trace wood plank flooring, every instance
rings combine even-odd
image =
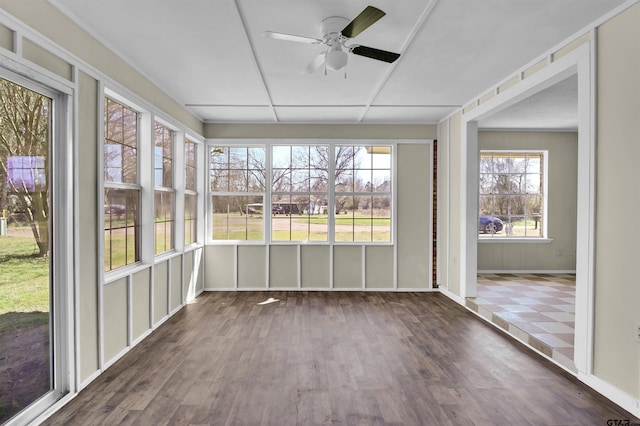
[[[639,420],[602,397],[560,369],[513,341],[439,293],[289,292],[225,292],[203,294],[168,321],[95,380],[74,399],[44,423],[52,425],[312,425],[528,425],[605,425],[609,419]]]

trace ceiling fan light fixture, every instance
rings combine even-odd
[[[325,59],[326,67],[330,69],[335,71],[339,70],[343,68],[347,65],[348,58],[348,54],[342,50],[340,45],[336,44],[329,49],[326,54]]]
[[[325,76],[328,69],[335,71],[346,69],[349,54],[352,54],[388,63],[392,63],[399,58],[400,54],[360,45],[346,45],[346,41],[355,37],[386,15],[384,11],[368,5],[357,17],[350,21],[344,17],[336,16],[327,17],[322,21],[320,30],[322,39],[270,31],[263,32],[263,36],[268,38],[310,44],[319,44],[327,46],[328,50],[319,54],[307,67],[306,72],[313,73],[324,64]]]

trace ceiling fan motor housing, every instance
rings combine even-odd
[[[350,21],[346,18],[336,16],[332,16],[324,19],[321,25],[321,35],[326,44],[331,46],[334,42],[338,40],[341,35],[341,31]]]

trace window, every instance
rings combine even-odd
[[[335,242],[391,242],[391,209],[392,205],[391,162],[392,146],[335,146],[334,180],[335,184]]]
[[[174,249],[175,199],[175,191],[173,187],[173,148],[175,132],[163,125],[156,123],[154,133],[154,180],[155,184],[154,199],[155,212],[154,216],[155,232],[155,253],[157,254],[169,251]]]
[[[480,157],[479,208],[479,232],[483,238],[497,237],[510,238],[545,238],[545,193],[544,189],[546,152],[522,152],[482,151]]]
[[[209,146],[212,240],[245,241],[250,240],[276,242],[377,243],[390,243],[392,239],[392,145],[300,144],[273,143],[262,146]]]
[[[196,180],[197,167],[196,154],[197,156],[196,144],[190,140],[185,139],[184,147],[185,153],[185,188],[184,211],[184,220],[185,224],[184,235],[184,242],[185,246],[197,242],[197,203]]]
[[[104,270],[108,271],[140,261],[140,187],[138,179],[138,113],[109,98],[105,98],[104,178]]]
[[[264,147],[210,147],[209,154],[209,178],[212,195],[211,203],[212,235],[212,240],[264,240],[264,219],[265,211],[264,206],[266,174],[266,151]]]
[[[271,225],[272,241],[328,241],[328,189],[330,156],[328,145],[317,145],[315,146],[272,146],[272,195],[271,199],[272,217]]]

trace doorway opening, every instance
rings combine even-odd
[[[504,110],[478,121],[478,147],[480,163],[478,199],[478,267],[477,296],[473,302],[481,309],[489,310],[499,324],[570,370],[574,370],[576,236],[578,160],[578,77],[574,74],[555,84],[528,97]]]
[[[532,309],[533,325],[539,328],[528,327],[536,336],[510,324],[496,313],[484,312],[484,316],[556,361],[548,351],[569,353],[559,364],[575,373],[590,374],[592,367],[592,348],[593,288],[593,225],[594,149],[591,102],[593,87],[591,68],[590,43],[584,43],[567,56],[547,64],[545,70],[522,79],[502,98],[478,107],[464,116],[463,138],[467,143],[464,155],[467,167],[465,200],[467,223],[462,240],[465,258],[462,270],[465,282],[462,293],[470,306],[485,311],[477,302],[481,298],[482,286],[478,286],[478,273],[494,274],[493,290],[506,290],[507,285],[494,285],[514,280],[513,287],[527,287],[519,274],[531,274],[552,283],[554,274],[568,274],[561,284],[569,284],[575,275],[575,286],[568,290],[571,295],[553,294],[563,300],[552,302],[553,298],[529,292],[516,303],[504,302],[514,314]],[[501,218],[504,234],[500,237],[479,235],[479,216],[484,214],[481,210],[481,150],[515,150],[543,151],[549,155],[547,186],[541,191],[543,209],[532,205],[531,220],[526,220],[527,212],[507,211],[506,218]],[[569,335],[573,328],[573,358],[570,354],[570,342],[561,342],[556,333]],[[516,226],[530,227],[531,235],[513,232]],[[486,146],[487,139],[496,139],[501,146]],[[552,100],[566,102],[555,110]],[[511,128],[503,123],[510,121],[521,123]],[[528,196],[529,188],[525,186],[524,195]],[[539,303],[548,298],[550,304]],[[531,281],[542,290],[539,282]],[[511,143],[511,138],[523,143]],[[540,141],[548,146],[536,146]],[[541,310],[533,309],[537,305]]]

